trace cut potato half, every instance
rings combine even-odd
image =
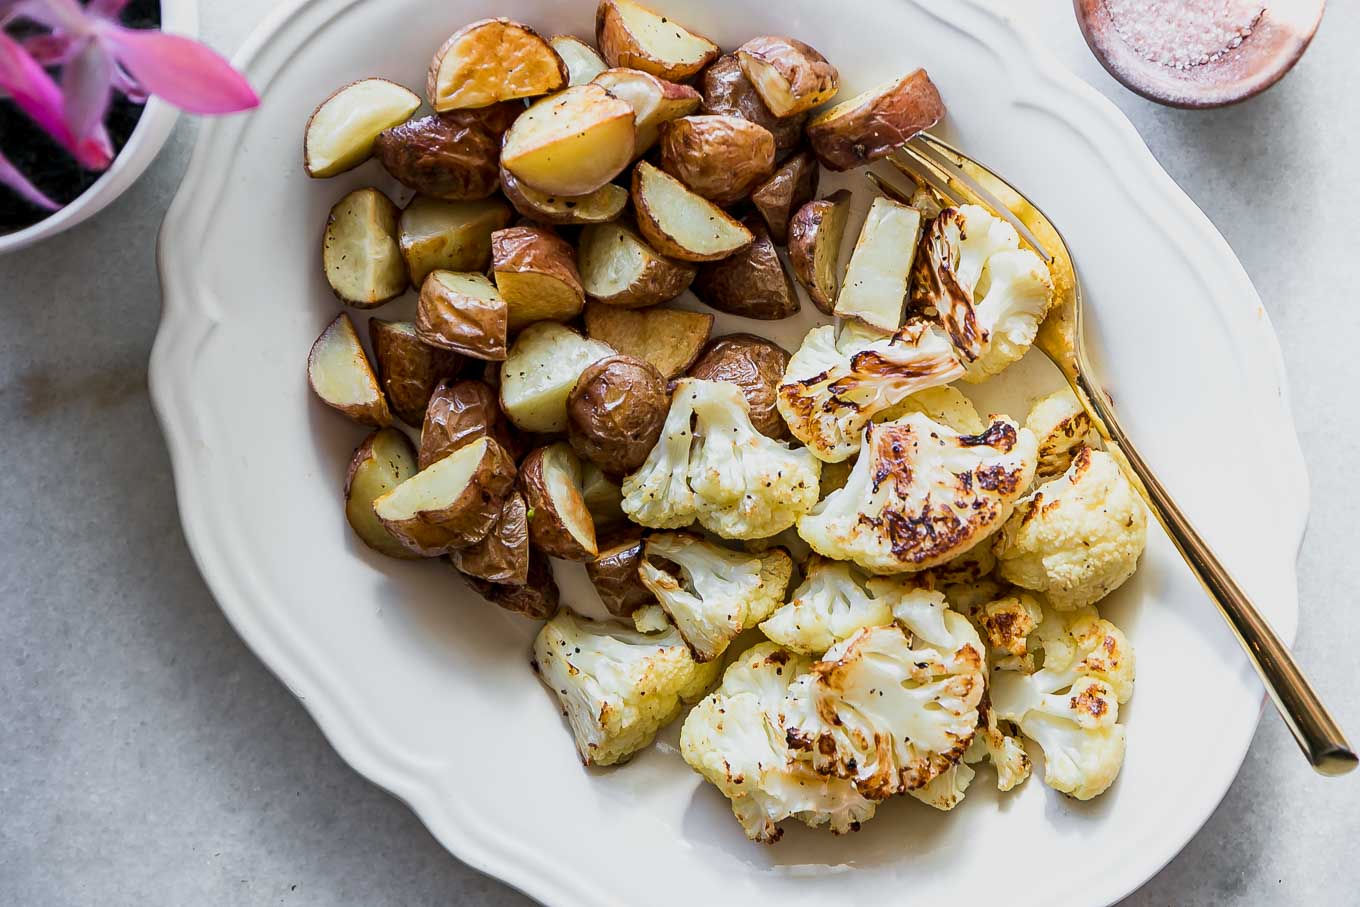
[[[660,146],[660,163],[663,170],[677,178],[698,194],[721,205],[730,205],[746,197],[753,189],[771,176],[775,166],[775,142],[772,134],[762,126],[737,116],[715,115],[685,116],[667,123],[662,131]]]
[[[567,66],[549,42],[528,26],[505,18],[478,20],[456,31],[436,52],[428,70],[427,91],[431,106],[439,112],[457,109],[485,107],[501,101],[538,96],[564,88],[569,76]]]
[[[339,89],[319,105],[308,119],[304,135],[304,167],[308,176],[315,178],[330,177],[358,166],[371,156],[377,136],[387,129],[404,122],[419,108],[421,101],[415,93],[394,82],[379,78],[368,78],[353,82]]]
[[[601,0],[597,8],[596,27],[597,46],[610,67],[630,67],[677,82],[692,78],[719,54],[719,48],[707,38],[694,34],[670,19],[630,0]]]
[[[790,265],[794,275],[819,310],[826,314],[832,313],[840,285],[840,251],[847,224],[852,193],[842,188],[824,199],[808,202],[796,212],[789,226],[788,252]]]
[[[791,37],[761,36],[748,41],[736,51],[739,64],[769,110],[777,117],[786,117],[810,110],[831,99],[838,92],[839,78],[837,70],[817,50]]]
[[[346,518],[355,533],[365,545],[378,552],[393,557],[407,559],[418,557],[384,526],[374,512],[373,501],[417,473],[415,453],[407,436],[398,429],[386,428],[370,434],[355,451],[348,468],[344,491]]]
[[[632,527],[614,534],[601,544],[599,554],[586,564],[586,572],[606,610],[615,617],[628,618],[639,608],[656,602],[655,597],[642,582],[638,574],[643,552],[643,538],[640,528]]]
[[[398,237],[400,212],[386,195],[374,188],[361,188],[343,197],[330,211],[323,239],[323,268],[328,281],[337,298],[344,304],[359,308],[372,308],[383,304],[405,292],[408,282]]]
[[[635,138],[634,113],[630,105],[612,95],[599,85],[588,84],[570,88],[535,103],[520,116],[506,133],[502,144],[501,165],[525,185],[551,195],[582,196],[598,190],[621,172],[632,161]]]
[[[754,215],[749,215],[745,222],[755,240],[745,248],[723,260],[702,265],[693,286],[694,293],[704,303],[721,312],[759,320],[776,320],[789,317],[800,311],[801,304],[793,282],[785,270],[766,226]]]
[[[703,114],[735,115],[761,125],[771,132],[776,144],[776,156],[781,159],[800,145],[803,125],[808,117],[806,113],[783,118],[777,117],[771,112],[743,71],[735,55],[725,53],[704,70],[700,84],[704,100],[701,109]]]
[[[377,378],[348,313],[341,313],[324,329],[311,348],[308,359],[308,378],[311,388],[320,400],[359,423],[377,428],[387,427],[391,422],[391,414]]]
[[[921,215],[917,210],[884,197],[874,199],[852,254],[841,290],[833,311],[836,316],[855,320],[888,333],[896,332],[901,324],[915,252],[921,228]]]
[[[422,341],[432,346],[484,360],[499,361],[506,358],[509,317],[507,304],[490,280],[480,274],[437,270],[431,272],[421,286],[415,330]]]
[[[386,170],[404,185],[422,195],[449,200],[485,199],[495,193],[499,184],[499,155],[502,136],[523,109],[522,103],[512,101],[478,109],[454,111],[411,119],[380,133],[374,145],[374,154]]]
[[[578,315],[584,304],[584,292],[577,269],[575,251],[570,244],[547,228],[531,226],[517,226],[497,231],[492,236],[492,269],[497,288],[508,307],[509,330],[513,333],[530,324],[541,321],[566,321]]]
[[[640,161],[634,171],[631,194],[641,234],[653,248],[665,255],[687,261],[701,262],[722,259],[748,245],[753,238],[749,230],[713,203],[692,191],[679,180],[645,161]]]
[[[629,522],[621,507],[622,492],[619,484],[611,479],[596,465],[587,461],[582,464],[582,495],[597,531]]]
[[[369,332],[377,373],[393,413],[409,425],[421,427],[429,399],[440,382],[457,374],[464,360],[457,353],[431,346],[421,340],[413,322],[394,322],[373,318],[369,322]]]
[[[616,68],[603,71],[593,79],[594,84],[600,85],[616,97],[626,102],[633,108],[635,116],[635,156],[640,157],[656,143],[660,135],[660,127],[665,123],[696,111],[703,99],[695,89],[636,69]]]
[[[590,364],[615,352],[607,343],[584,337],[575,331],[556,322],[539,322],[528,327],[518,336],[500,370],[500,397],[502,409],[513,424],[524,431],[547,433],[565,432],[567,426],[567,398],[583,370]]]
[[[455,450],[376,499],[372,507],[380,522],[410,550],[421,556],[437,556],[472,545],[485,538],[498,519],[507,496],[513,488],[516,472],[513,462],[501,446],[491,439],[483,437]]]
[[[450,552],[449,559],[454,566],[465,575],[491,583],[513,585],[524,585],[528,579],[530,557],[526,502],[522,494],[515,490],[507,497],[495,524],[482,540],[468,547]]]
[[[413,286],[420,287],[430,272],[437,269],[464,272],[484,271],[491,262],[491,233],[508,225],[512,216],[512,208],[499,198],[465,201],[448,201],[417,195],[401,213],[399,228],[400,248]]]
[[[481,437],[490,437],[503,447],[512,460],[518,460],[523,447],[501,411],[496,392],[484,382],[472,379],[442,383],[431,396],[421,430],[417,468],[423,469],[457,449]]]
[[[824,165],[834,170],[843,171],[884,157],[917,134],[936,125],[945,113],[945,107],[937,89],[924,69],[918,69],[895,80],[888,82],[833,107],[814,117],[806,126],[806,135],[813,150]]]
[[[501,608],[535,620],[547,620],[555,615],[559,607],[560,593],[554,578],[551,564],[547,556],[530,548],[526,580],[522,584],[490,582],[465,573],[467,583],[485,599]]]
[[[712,315],[675,309],[654,308],[630,310],[590,302],[586,307],[584,320],[588,335],[621,353],[649,362],[668,380],[681,375],[697,358],[710,336],[714,320]]]
[[[606,304],[626,308],[646,307],[673,299],[689,287],[697,274],[693,266],[664,257],[651,248],[640,236],[621,224],[611,223],[589,226],[582,231],[579,241],[579,266],[583,286],[590,299]]]
[[[541,192],[524,185],[508,171],[501,167],[500,180],[502,191],[520,215],[531,220],[554,225],[587,224],[605,223],[614,220],[621,214],[627,203],[629,191],[611,182],[586,196],[559,196]]]
[[[820,169],[815,157],[805,150],[791,156],[778,167],[770,178],[754,190],[751,195],[751,202],[763,219],[775,243],[782,244],[788,243],[789,224],[795,212],[815,197],[819,183]]]
[[[532,451],[522,463],[519,477],[520,487],[530,510],[529,535],[531,543],[545,553],[555,557],[578,561],[592,559],[598,553],[594,523],[583,497],[581,463],[572,448],[563,441]]]
[[[556,35],[549,39],[549,43],[562,59],[568,70],[568,87],[589,83],[600,73],[608,69],[607,65],[594,48],[586,42],[574,36],[568,35]]]

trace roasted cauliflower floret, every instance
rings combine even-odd
[[[534,642],[532,664],[542,680],[558,697],[574,736],[579,756],[587,765],[611,765],[625,760],[652,741],[657,731],[679,715],[682,703],[699,699],[717,677],[717,667],[696,663],[677,631],[647,635],[616,623],[591,621],[564,608],[542,627]]]
[[[642,582],[656,597],[659,604],[643,606],[633,616],[638,630],[657,628],[666,617],[673,623],[696,661],[706,663],[718,658],[738,634],[766,619],[782,602],[792,573],[792,558],[780,547],[756,555],[722,548],[689,533],[656,533],[647,538],[638,572]],[[678,567],[678,577],[665,569],[666,564]]]
[[[1018,504],[994,543],[1001,578],[1023,588],[1044,592],[1054,608],[1069,610],[1093,604],[1124,583],[1133,574],[1146,544],[1147,513],[1140,499],[1109,453],[1082,447],[1063,476],[1043,484]]]
[[[917,312],[936,314],[964,364],[966,382],[982,382],[1020,359],[1027,352],[1051,304],[1054,286],[1046,263],[1030,249],[1021,249],[1019,236],[1010,224],[975,205],[944,209],[924,231],[913,267],[912,303]]]
[[[949,383],[962,375],[964,371],[947,338],[934,327],[918,320],[890,336],[837,345],[833,326],[828,325],[810,330],[799,350],[791,357],[778,392],[777,407],[793,435],[825,462],[841,462],[860,450],[863,428],[880,412],[925,389]]]
[[[875,800],[921,788],[958,762],[970,744],[979,721],[978,706],[984,688],[982,644],[965,617],[947,609],[941,594],[908,587],[904,581],[878,578],[869,583],[879,597],[892,601],[897,625],[864,629],[832,648],[790,687],[785,714],[788,744],[796,757],[821,774],[850,779],[866,797]]]
[[[973,768],[965,761],[959,761],[935,777],[923,787],[907,791],[910,796],[939,810],[946,811],[952,810],[964,799],[966,790],[976,774]]]
[[[988,663],[991,668],[1029,673],[1036,669],[1034,653],[1031,647],[1031,638],[1043,619],[1043,610],[1038,601],[1029,594],[1002,597],[984,604],[973,611],[974,621],[988,646],[987,655]]]
[[[772,643],[761,643],[742,654],[725,672],[721,686],[691,710],[681,730],[680,747],[683,760],[728,796],[735,814],[749,838],[769,844],[778,840],[782,833],[778,823],[791,816],[813,827],[828,826],[837,834],[853,831],[874,815],[876,804],[862,796],[850,781],[818,775],[806,766],[790,759],[780,713],[788,688],[796,676],[810,668],[811,659],[788,651]]]
[[[893,421],[913,412],[924,414],[935,422],[945,425],[963,434],[978,434],[984,431],[987,425],[969,399],[955,387],[946,385],[919,391],[900,403],[876,415],[873,421]]]
[[[759,627],[768,638],[796,652],[819,655],[862,628],[889,625],[894,620],[890,603],[876,597],[865,587],[868,577],[852,564],[812,555],[804,571],[804,581],[794,592],[791,600],[777,609]]]
[[[1035,435],[1038,442],[1038,464],[1035,480],[1046,480],[1063,474],[1068,468],[1076,451],[1086,443],[1093,429],[1091,420],[1074,393],[1065,387],[1033,403],[1024,425]]]
[[[1002,730],[988,696],[984,696],[979,708],[981,719],[978,731],[964,758],[965,763],[973,764],[985,760],[991,762],[997,773],[997,787],[1003,792],[1011,790],[1030,777],[1031,761],[1019,739]]]
[[[820,464],[808,450],[791,448],[758,432],[750,422],[748,402],[738,386],[729,382],[683,379],[676,387],[661,438],[639,470],[624,479],[622,508],[636,523],[653,528],[680,528],[698,520],[705,528],[726,539],[764,538],[788,528],[815,504],[819,489]]]
[[[798,532],[816,552],[828,557],[853,561],[867,570],[880,573],[914,572],[942,564],[967,551],[1001,527],[1032,478],[1037,448],[1032,434],[1004,417],[997,417],[981,435],[963,435],[914,412],[895,422],[867,426],[863,448],[845,486],[826,497],[798,521]]]

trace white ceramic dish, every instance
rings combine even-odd
[[[1104,607],[1129,633],[1138,651],[1138,691],[1125,713],[1131,738],[1124,772],[1111,792],[1086,806],[1065,800],[1035,779],[1001,799],[983,770],[960,809],[945,816],[906,798],[887,804],[860,834],[839,839],[795,827],[772,849],[745,842],[723,799],[686,769],[667,740],[618,771],[582,770],[554,703],[525,665],[533,624],[481,603],[441,564],[397,564],[363,549],[342,521],[340,493],[346,461],[363,432],[310,399],[302,373],[306,349],[336,309],[316,259],[326,209],[345,191],[368,182],[394,189],[375,163],[326,183],[306,180],[298,158],[305,115],[334,86],[371,73],[420,87],[429,53],[450,30],[482,15],[514,15],[546,32],[590,33],[594,3],[308,0],[275,14],[237,59],[265,99],[253,116],[208,123],[160,237],[165,310],[151,365],[152,391],[171,449],[185,530],[202,571],[236,629],[306,705],[339,752],[363,774],[407,802],[451,852],[546,903],[563,907],[720,904],[940,903],[982,879],[1003,880],[1008,904],[1081,906],[1113,903],[1158,871],[1202,825],[1233,779],[1259,718],[1261,690],[1231,637],[1164,537],[1153,537],[1140,573]],[[729,46],[770,30],[810,39],[840,68],[851,91],[921,63],[929,68],[952,110],[945,134],[1029,191],[1069,236],[1092,306],[1105,380],[1146,454],[1287,639],[1296,628],[1295,554],[1305,524],[1308,486],[1287,405],[1278,347],[1256,293],[1221,237],[1154,161],[1126,119],[994,12],[959,0],[861,0],[850,17],[840,5],[800,0],[657,0],[669,13]],[[1020,413],[1026,396],[1053,386],[1046,364],[1029,359],[988,403]],[[763,331],[793,344],[811,316],[792,326],[723,319],[723,328]],[[565,575],[564,600],[580,601],[580,574]],[[410,298],[379,311],[388,318],[409,312]]]

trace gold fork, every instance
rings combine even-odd
[[[1035,343],[1061,371],[1114,458],[1147,504],[1236,635],[1301,749],[1318,773],[1343,775],[1356,767],[1358,757],[1283,642],[1198,533],[1132,443],[1116,416],[1110,399],[1095,378],[1084,347],[1082,291],[1069,250],[1057,229],[1038,207],[997,174],[936,137],[922,133],[889,158],[890,163],[946,204],[977,204],[1012,223],[1023,239],[1049,264],[1055,287],[1055,305],[1040,328]],[[903,193],[871,174],[870,179],[887,194],[903,199]]]

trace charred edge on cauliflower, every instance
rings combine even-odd
[[[978,323],[974,303],[973,293],[962,285],[956,272],[959,246],[967,237],[965,220],[957,208],[949,208],[942,211],[923,232],[914,262],[911,300],[914,311],[923,315],[938,317],[959,355],[972,363],[979,358],[987,341],[987,333]],[[947,235],[950,230],[956,231],[954,236]]]

